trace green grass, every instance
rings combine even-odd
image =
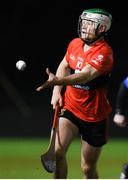
[[[41,153],[45,151],[48,145],[48,140],[46,139],[22,139],[18,138],[20,139],[0,139],[0,179],[52,179],[52,174],[47,173],[42,167],[41,163],[40,162],[40,157]],[[127,140],[119,139],[117,140],[109,140],[108,144],[106,145],[105,145],[99,160],[98,165],[99,174],[101,179],[119,179],[120,172],[123,164],[128,160],[128,145]],[[67,156],[69,169],[68,178],[71,179],[78,179],[82,178],[82,173],[80,167],[80,142],[77,140],[75,140],[70,147]]]

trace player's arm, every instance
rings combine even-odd
[[[125,127],[127,123],[126,119],[125,114],[126,101],[128,97],[128,89],[124,82],[125,81],[123,81],[120,86],[117,96],[116,107],[115,114],[113,120],[117,125],[121,127]]]
[[[64,77],[69,75],[69,70],[70,72],[68,64],[65,57],[64,57],[60,64],[59,65],[56,72],[56,77],[59,79],[63,79]],[[53,91],[55,90],[60,92],[63,87],[63,83],[61,86],[54,86],[54,90]]]
[[[117,96],[116,107],[116,113],[120,114],[124,114],[125,111],[126,101],[128,97],[128,89],[125,85],[124,82],[122,82],[119,89]]]
[[[94,79],[100,75],[100,74],[97,69],[96,69],[92,66],[90,64],[86,64],[86,66],[84,66],[82,70],[78,73],[67,76],[63,78],[58,78],[56,82],[59,86],[61,84],[66,85],[70,85],[79,84],[86,83]]]
[[[49,69],[46,70],[47,74],[48,74],[49,78],[43,85],[37,88],[38,92],[39,91],[45,88],[57,85],[61,86],[64,85],[70,85],[86,83],[99,76],[100,74],[97,69],[96,69],[92,66],[89,64],[87,64],[87,65],[83,67],[82,71],[79,71],[81,72],[75,74],[69,75],[62,77],[58,76],[60,77],[54,75],[54,74],[49,71]]]
[[[55,109],[57,103],[59,103],[59,106],[62,106],[63,104],[63,100],[62,98],[61,91],[63,87],[63,85],[57,86],[59,85],[55,85],[53,89],[53,91],[51,101],[52,106],[53,104],[53,109]],[[68,75],[69,73],[69,69],[68,64],[65,58],[65,56],[59,65],[56,72],[56,77],[61,78],[62,78]]]

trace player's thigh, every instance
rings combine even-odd
[[[60,117],[59,122],[58,131],[56,141],[56,149],[61,149],[59,148],[64,149],[62,150],[66,152],[68,148],[68,147],[72,141],[74,137],[76,137],[78,133],[78,129],[76,125],[74,125],[71,121],[64,117]]]
[[[101,152],[102,147],[96,147],[89,145],[86,141],[82,140],[81,141],[82,145],[81,152],[81,163],[84,165],[95,165],[98,159]]]

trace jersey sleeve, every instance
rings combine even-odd
[[[124,86],[128,89],[128,75],[124,80],[123,82]]]
[[[93,55],[87,62],[88,63],[92,66],[99,71],[100,74],[104,74],[108,72],[112,69],[113,65],[113,54],[111,50],[103,49]]]
[[[116,107],[116,113],[121,114],[123,114],[124,115],[126,111],[126,103],[127,105],[126,101],[128,97],[128,88],[126,87],[126,83],[128,86],[127,82],[128,84],[128,78],[126,78],[120,85],[117,96]]]

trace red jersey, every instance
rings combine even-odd
[[[68,85],[65,92],[64,97],[64,108],[72,112],[72,113],[83,121],[94,122],[103,120],[107,118],[112,110],[111,106],[107,98],[107,88],[105,87],[101,87],[89,89],[89,86],[73,85]],[[80,38],[76,38],[70,42],[66,53],[66,59],[69,65],[70,69],[76,73],[80,72],[82,68],[88,64],[89,64],[98,70],[101,76],[102,76],[109,73],[112,69],[113,63],[113,52],[111,48],[104,39],[97,41],[94,46],[90,47],[92,48],[85,52],[83,51],[84,43]]]

